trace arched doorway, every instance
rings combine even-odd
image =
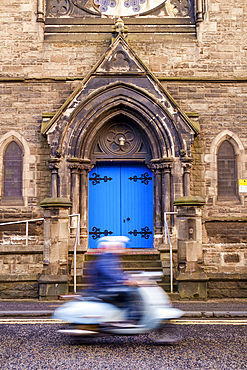
[[[184,192],[183,181],[185,171],[188,178],[187,159],[190,164],[191,145],[193,138],[193,131],[178,110],[173,120],[171,115],[172,103],[167,101],[164,106],[146,91],[124,82],[115,82],[106,87],[97,89],[84,100],[81,94],[73,104],[73,109],[66,115],[61,116],[47,132],[48,140],[51,147],[50,167],[52,171],[52,181],[53,197],[57,196],[69,198],[72,203],[71,214],[81,214],[80,223],[80,244],[86,249],[90,246],[89,237],[88,211],[89,201],[89,177],[95,173],[94,168],[103,162],[108,163],[131,163],[142,164],[152,171],[152,180],[153,186],[151,191],[153,195],[153,210],[153,228],[152,233],[153,243],[152,247],[156,249],[163,243],[163,212],[171,212],[173,200]],[[77,221],[72,219],[70,229],[72,237],[76,234]],[[129,232],[141,232],[147,225],[140,225],[140,229],[134,226]],[[134,174],[128,175],[140,177],[148,171],[142,170],[138,176]],[[121,145],[123,134],[125,140]],[[82,100],[81,104],[77,103]]]

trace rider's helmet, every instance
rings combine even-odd
[[[129,241],[129,238],[125,236],[106,236],[104,237],[103,237],[98,240],[97,247],[106,251],[109,250],[114,250],[124,248]]]

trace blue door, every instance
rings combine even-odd
[[[91,170],[89,176],[89,248],[95,248],[100,237],[110,235],[124,235],[130,237],[130,247],[135,248],[153,248],[153,184],[152,173],[144,164],[130,163],[100,163]]]

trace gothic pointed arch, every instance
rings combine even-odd
[[[53,157],[58,152],[66,157],[79,157],[87,159],[90,151],[90,146],[95,135],[102,127],[106,122],[114,116],[121,114],[136,122],[140,129],[149,140],[153,158],[172,157],[179,157],[181,151],[185,151],[190,157],[194,133],[189,127],[185,125],[181,117],[178,113],[172,115],[170,112],[172,107],[168,101],[165,105],[146,91],[131,84],[120,82],[116,82],[106,87],[101,88],[91,94],[79,104],[74,104],[74,108],[72,114],[68,117],[61,119],[59,132],[56,130],[51,130],[48,134],[48,139],[51,145],[51,150]]]
[[[243,178],[243,170],[241,163],[247,161],[243,144],[238,136],[230,130],[226,129],[219,133],[212,141],[210,148],[210,153],[205,155],[205,161],[209,168],[205,172],[205,177],[207,184],[207,196],[209,201],[214,204],[218,200],[223,200],[227,198],[227,195],[223,196],[222,190],[225,189],[225,193],[237,198],[238,196],[237,185],[238,179]],[[230,176],[227,181],[226,175]],[[229,189],[227,188],[229,183]]]

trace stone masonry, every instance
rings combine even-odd
[[[202,212],[203,234],[202,238],[203,262],[204,271],[208,276],[208,297],[247,296],[247,193],[238,193],[234,199],[219,200],[217,190],[217,155],[219,146],[225,139],[231,143],[235,152],[238,179],[247,179],[247,27],[246,22],[247,0],[230,0],[226,2],[215,0],[201,1],[202,12],[190,22],[182,23],[181,32],[177,26],[183,21],[182,16],[178,22],[174,12],[169,13],[175,2],[171,0],[167,2],[165,10],[141,17],[123,19],[128,29],[128,43],[142,61],[147,66],[170,96],[191,119],[200,124],[200,135],[195,135],[191,150],[193,159],[190,177],[190,191],[192,196],[201,196],[206,202]],[[83,16],[78,24],[72,23],[73,14],[61,17],[60,24],[52,25],[57,19],[46,17],[48,1],[34,0],[0,0],[0,44],[1,48],[0,69],[0,223],[44,217],[40,204],[42,200],[51,196],[51,172],[49,168],[50,147],[45,136],[41,134],[42,121],[51,119],[62,106],[104,54],[112,41],[112,27],[116,23],[116,19],[99,16],[90,18]],[[0,290],[0,298],[8,298],[8,288],[10,297],[15,296],[15,284],[20,284],[16,294],[21,297],[38,296],[37,279],[43,268],[41,260],[42,253],[40,245],[28,248],[2,243],[8,236],[25,235],[24,229],[0,226],[0,285],[5,284]],[[22,204],[3,204],[4,156],[7,145],[14,139],[23,150]],[[36,236],[42,244],[43,232],[42,226],[34,224],[30,230],[30,236]],[[147,32],[146,23],[150,21],[152,32]],[[171,233],[176,236],[176,220]],[[68,22],[72,22],[71,31],[67,32]],[[174,171],[182,171],[174,164]]]

